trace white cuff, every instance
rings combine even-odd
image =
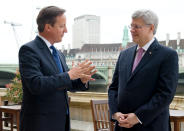
[[[136,117],[140,124],[142,124],[142,123],[137,116]]]

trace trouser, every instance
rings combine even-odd
[[[70,131],[70,124],[69,119],[69,115],[66,116],[65,131]]]

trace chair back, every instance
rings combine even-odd
[[[108,101],[109,100],[92,100],[90,101],[92,112],[94,128],[94,131],[113,131],[113,127],[112,127],[113,125],[110,120],[109,110]]]
[[[69,105],[71,101],[71,97],[68,97],[68,103]]]

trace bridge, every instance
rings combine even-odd
[[[18,65],[16,64],[0,64],[0,87],[3,87],[8,83],[15,77],[15,73],[18,68]]]
[[[95,86],[99,86],[104,85],[102,86],[106,87],[111,83],[115,67],[113,66],[96,66],[96,67],[98,71],[97,73],[92,76],[92,77],[96,79],[94,82],[90,82],[90,84]],[[0,87],[4,87],[4,85],[8,83],[15,77],[15,73],[18,68],[18,64],[0,64]],[[180,66],[179,71],[179,80],[178,82],[180,86],[183,85],[184,85],[184,66],[182,69]],[[69,68],[71,67],[70,65]]]
[[[114,71],[114,67],[112,66],[98,66],[96,67],[98,71],[94,76],[92,77],[96,79],[96,81],[94,82],[90,82],[94,84],[105,85],[109,85],[112,79],[112,78]],[[10,82],[10,81],[15,75],[15,73],[18,68],[18,64],[0,64],[0,87]],[[70,65],[69,68],[71,67]]]
[[[18,68],[18,64],[0,64],[0,72],[3,72],[1,71],[6,72],[13,73],[14,74]]]

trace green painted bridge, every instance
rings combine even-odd
[[[0,64],[0,72],[4,72],[13,73],[14,74],[18,68],[18,64]]]
[[[16,64],[0,64],[0,87],[3,87],[8,83],[15,77],[15,73],[18,68],[18,65]]]
[[[18,68],[18,64],[0,64],[0,87],[10,82],[11,78],[12,80],[15,75],[15,73]],[[114,67],[112,66],[98,66],[100,67],[96,67],[98,71],[93,77],[96,79],[97,79],[97,83],[104,85],[104,84],[107,85],[111,82],[114,71]]]
[[[115,66],[98,66],[96,67],[98,71],[97,73],[93,75],[93,79],[94,78],[97,80],[94,83],[92,82],[94,84],[109,85],[111,82],[114,71]],[[6,84],[10,82],[10,81],[15,75],[16,70],[18,69],[18,65],[16,64],[0,64],[0,87],[2,87]],[[179,68],[179,72],[180,76],[179,83],[184,83],[184,66],[183,68]]]

